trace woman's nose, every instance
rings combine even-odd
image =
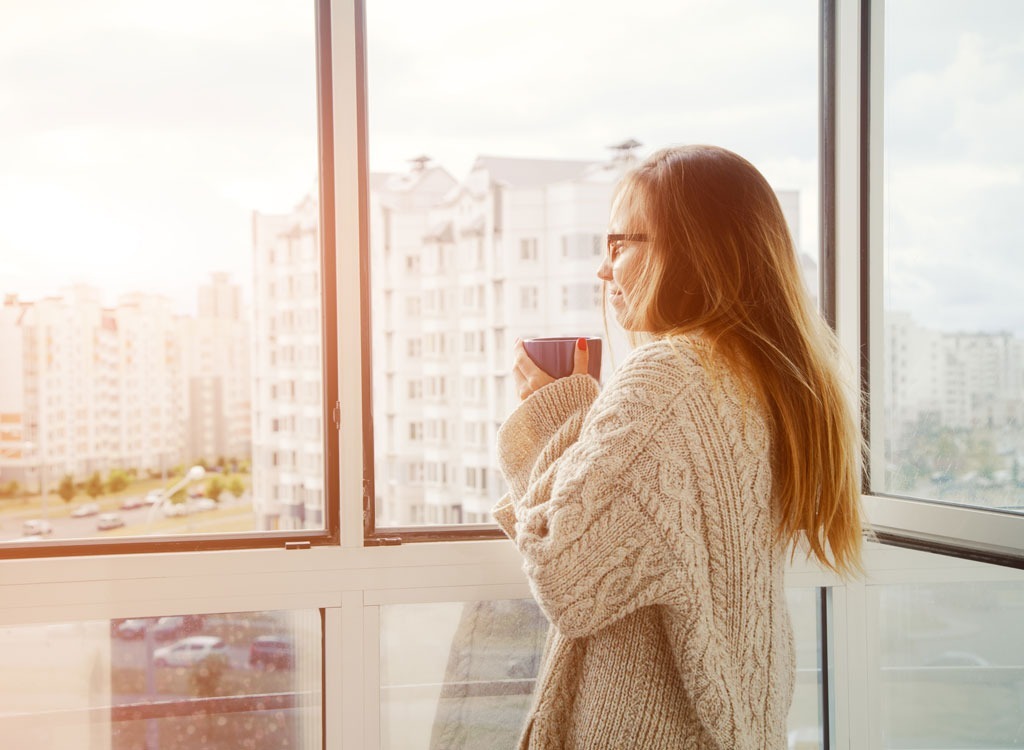
[[[598,278],[604,281],[612,281],[611,266],[607,257],[605,257],[597,270],[597,274]]]

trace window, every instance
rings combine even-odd
[[[818,170],[818,4],[803,2],[772,3],[732,2],[724,15],[701,10],[697,24],[691,7],[644,1],[613,19],[594,7],[571,3],[543,9],[544,24],[526,24],[533,5],[502,8],[443,3],[428,9],[390,0],[366,4],[367,147],[370,229],[366,252],[372,299],[382,299],[388,290],[422,290],[424,319],[403,321],[408,336],[446,332],[455,336],[458,352],[407,365],[430,377],[443,367],[461,393],[445,405],[452,421],[467,418],[460,410],[482,408],[492,422],[500,422],[516,403],[507,385],[485,390],[465,386],[467,377],[494,376],[507,366],[510,344],[518,337],[603,332],[601,290],[595,273],[602,255],[612,194],[620,176],[655,148],[685,139],[721,143],[753,159],[777,189],[810,280],[817,276]],[[378,498],[372,528],[398,526],[410,513],[388,518],[386,510],[418,501],[387,476],[385,426],[374,425],[374,496]],[[383,243],[425,259],[441,239],[454,253],[450,268],[423,265],[415,275],[389,261]],[[429,65],[433,73],[410,99],[401,81],[411,62]],[[623,38],[644,39],[643,47],[627,58],[605,54]],[[625,338],[613,329],[610,363],[624,355]],[[375,413],[391,412],[387,393],[373,391]],[[563,94],[569,81],[589,81],[568,101]],[[387,366],[384,351],[375,351],[372,370]],[[698,78],[668,74],[679,69],[702,70]],[[448,490],[456,503],[465,488],[457,482]],[[465,437],[460,430],[451,445],[455,457]],[[493,71],[485,79],[467,75],[471,69]],[[747,54],[734,54],[738,32]],[[567,114],[536,120],[535,111]],[[735,117],[735,102],[743,102],[743,116]],[[685,114],[671,102],[687,101]],[[522,48],[536,51],[524,61]],[[488,509],[473,507],[474,518]]]
[[[370,149],[389,143],[397,161],[360,163],[355,28],[352,6],[319,1],[321,50],[331,41],[334,126],[324,124],[330,158],[308,170],[304,157],[287,158],[306,192],[313,173],[335,176],[313,190],[324,247],[359,248],[361,226],[370,226],[365,258],[349,250],[323,256],[323,299],[292,309],[286,279],[264,280],[262,298],[283,306],[254,330],[249,353],[274,365],[273,377],[252,378],[251,433],[278,428],[282,440],[254,446],[249,463],[280,467],[279,482],[219,501],[252,531],[251,502],[296,510],[255,515],[260,527],[235,546],[254,547],[253,538],[290,549],[205,549],[202,535],[175,547],[106,543],[66,558],[62,540],[0,544],[0,557],[46,556],[50,559],[0,559],[1,736],[9,747],[159,746],[164,750],[197,746],[322,748],[405,747],[446,742],[456,727],[479,744],[505,747],[520,729],[545,628],[510,542],[408,544],[412,540],[486,537],[490,510],[502,491],[500,474],[472,443],[481,430],[489,440],[516,401],[504,357],[516,336],[561,334],[560,286],[592,283],[593,258],[561,264],[559,237],[576,231],[601,235],[618,152],[602,150],[625,137],[617,112],[646,129],[633,153],[679,139],[718,140],[755,159],[782,195],[810,271],[817,261],[816,52],[819,19],[838,68],[833,85],[823,56],[823,91],[838,99],[838,153],[822,152],[823,206],[841,216],[832,258],[821,256],[826,279],[835,267],[837,328],[848,353],[886,341],[880,302],[890,268],[878,262],[882,244],[858,233],[859,26],[878,34],[886,15],[877,3],[738,2],[635,5],[606,24],[589,4],[522,4],[485,18],[483,3],[455,10],[415,4],[355,3],[356,13],[367,9]],[[795,748],[1012,746],[1020,741],[1021,572],[1000,567],[871,543],[867,580],[848,587],[797,557],[786,572],[798,664],[786,745]],[[132,414],[122,445],[141,456],[155,442],[142,423],[174,414],[169,401],[149,401],[145,372],[98,380],[95,393],[127,389],[119,411],[95,410],[76,371],[47,372],[49,356],[113,368],[126,360],[183,363],[191,353],[171,335],[149,350],[145,340],[162,332],[157,317],[134,321],[123,341],[109,306],[87,338],[66,335],[82,322],[59,315],[43,335],[20,339],[25,366],[12,367],[11,319],[50,293],[32,293],[19,275],[18,298],[0,308],[0,459],[27,463],[25,482],[8,483],[10,463],[0,465],[0,533],[21,532],[9,511],[54,473],[35,462],[36,451],[65,458],[79,451],[77,419],[103,426]],[[69,67],[55,58],[64,24],[75,28],[76,64],[91,70],[89,94],[102,93],[95,29],[138,21],[139,44],[227,17],[234,33],[263,21],[223,0],[158,16],[142,1],[109,24],[97,0],[38,10],[29,2],[10,6],[0,36],[0,98],[39,89],[25,76]],[[889,541],[913,543],[906,530],[934,532],[945,541],[993,536],[1020,547],[1016,517],[958,500],[937,502],[882,492],[883,470],[868,500]],[[232,661],[208,700],[188,667],[156,667],[134,621],[200,617]],[[246,68],[263,95],[312,59],[310,10],[288,2],[255,45],[263,56],[284,38],[305,40],[291,67],[273,58]],[[496,350],[463,362],[459,287],[481,283],[493,290],[495,320],[472,321]],[[453,219],[446,275],[405,273],[405,255],[422,257],[427,233],[442,234]],[[909,383],[917,356],[939,365],[944,349],[895,340],[870,366],[908,357],[892,382]],[[27,202],[32,190],[10,202],[10,176],[25,163],[24,141],[0,141],[0,185],[7,215]],[[305,550],[307,511],[337,507],[343,521],[331,544]],[[585,88],[518,110],[531,76],[563,85],[595,81],[600,94],[592,99]],[[49,380],[29,404],[55,416],[50,424],[10,408],[9,392],[32,378]],[[306,262],[320,245],[302,240],[260,249],[267,265]],[[361,261],[373,265],[371,279],[394,290],[393,321],[368,305],[378,289],[360,291]],[[303,88],[290,85],[255,122],[275,133]],[[409,70],[427,64],[438,88],[387,101]],[[943,15],[975,4],[902,5],[940,27],[972,25]],[[295,637],[296,666],[280,669],[261,658],[280,647],[263,635]],[[7,220],[0,227],[0,265],[24,275],[32,257],[6,251],[12,238]],[[148,99],[136,90],[119,122],[128,145]],[[410,429],[422,441],[426,420],[447,422],[449,445],[410,445]],[[474,245],[457,233],[483,215],[484,267],[472,267]],[[535,285],[547,304],[525,321],[517,305],[521,286]],[[57,486],[39,523],[93,502],[79,495],[65,505]],[[522,236],[546,238],[544,264],[518,261]],[[674,58],[703,74],[655,80],[656,61]],[[197,403],[214,404],[228,392],[208,375],[197,380]],[[41,145],[85,167],[66,130]],[[406,341],[431,336],[444,356],[409,358]],[[563,129],[536,135],[536,110],[564,116]],[[221,196],[226,204],[261,183],[241,173]],[[873,136],[864,167],[871,177],[883,165],[884,141]],[[180,516],[175,532],[201,535],[210,514]],[[559,172],[539,188],[515,157]],[[981,71],[972,78],[985,96],[1013,87]],[[194,39],[166,70],[182,70],[205,46]],[[603,52],[643,35],[645,44],[608,62]],[[94,214],[58,214],[85,237]],[[408,294],[423,298],[423,313],[400,322]],[[369,222],[358,216],[360,174],[367,178]],[[466,58],[489,72],[481,95],[467,69]],[[423,381],[424,403],[405,403],[409,380]],[[932,34],[903,40],[929,59]],[[219,123],[235,112],[226,96],[209,113]],[[538,51],[535,61],[499,48],[506,41]],[[427,289],[443,289],[449,297],[427,314]],[[1001,28],[1015,28],[1016,4],[1002,6]],[[313,346],[326,378],[306,378]],[[84,99],[64,96],[62,112],[80,113]],[[104,242],[123,240],[122,224],[110,221]],[[491,46],[511,67],[482,65]],[[873,405],[885,407],[883,377],[872,388]],[[861,312],[879,331],[861,342]],[[518,147],[505,149],[497,136],[515,131]],[[49,43],[31,46],[33,28],[45,29]],[[304,296],[310,284],[298,274],[292,290]],[[864,47],[880,53],[885,42],[880,34]],[[859,307],[857,276],[866,281],[864,307]],[[296,340],[322,325],[320,340]],[[862,239],[870,250],[858,275]],[[427,403],[431,388],[449,403]],[[46,176],[33,165],[28,186]],[[209,43],[222,51],[253,45]],[[566,279],[567,264],[586,274]],[[501,27],[493,40],[475,33]],[[933,510],[951,514],[932,525]],[[253,361],[235,350],[235,365]]]
[[[85,540],[102,540],[126,550],[174,549],[170,536],[199,535],[200,545],[281,544],[238,535],[288,528],[322,540],[331,537],[322,500],[291,500],[290,482],[301,481],[322,499],[326,479],[319,471],[292,478],[264,458],[301,439],[299,465],[323,465],[326,436],[296,434],[307,409],[275,384],[285,381],[315,388],[317,414],[327,400],[320,353],[336,324],[323,324],[321,238],[325,230],[318,210],[319,132],[315,4],[269,3],[259,15],[239,20],[230,0],[219,0],[200,13],[173,23],[156,4],[141,4],[126,14],[108,2],[56,3],[51,12],[77,29],[73,46],[62,42],[64,32],[31,7],[11,12],[8,28],[19,28],[18,48],[6,44],[0,96],[13,107],[0,148],[0,202],[3,206],[4,299],[0,305],[0,405],[18,419],[19,429],[0,433],[0,481],[20,507],[0,500],[0,545],[29,556],[44,545],[83,554]],[[43,90],[25,79],[25,61],[44,55],[51,74]],[[12,515],[45,521],[50,531],[34,539],[10,520]]]
[[[1024,9],[1016,4],[923,3],[912,0],[891,0],[872,18],[876,44],[872,65],[880,85],[873,91],[876,169],[871,175],[872,215],[869,262],[873,274],[867,296],[871,325],[864,333],[872,354],[866,380],[871,394],[870,427],[871,457],[869,482],[884,531],[959,547],[965,545],[1023,556],[1024,520],[1024,321],[1017,312],[1023,265],[1018,250],[1024,238],[1024,221],[1016,207],[1024,193],[1015,176],[1024,168],[1024,159],[1006,115],[1024,78],[1015,30],[1024,22]],[[919,24],[922,12],[932,16],[927,35]]]
[[[524,311],[534,311],[538,309],[538,304],[539,292],[537,286],[524,286],[520,288],[520,308]]]
[[[563,312],[578,311],[586,311],[590,312],[600,309],[602,298],[602,286],[598,283],[580,283],[571,285],[562,285],[561,303]]]

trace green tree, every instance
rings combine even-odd
[[[94,499],[105,493],[104,492],[104,483],[99,472],[100,471],[95,471],[88,479],[85,484],[84,489],[86,493],[90,498]]]
[[[113,469],[108,473],[107,484],[107,489],[109,493],[117,493],[129,486],[131,478],[127,472],[121,469]]]
[[[223,479],[219,475],[215,475],[206,480],[205,491],[206,496],[216,501],[218,501],[221,494],[225,489],[225,484]]]
[[[237,498],[241,497],[245,491],[245,485],[241,477],[234,475],[228,480],[226,488],[231,494]]]
[[[63,499],[65,503],[70,503],[77,493],[77,489],[75,485],[73,476],[69,474],[64,474],[61,479],[57,491],[59,496]]]

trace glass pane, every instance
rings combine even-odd
[[[532,600],[503,600],[462,603],[443,603],[381,606],[380,611],[381,633],[381,750],[415,750],[419,748],[513,748],[524,724],[548,628],[546,619]]]
[[[525,724],[548,629],[547,621],[532,599],[452,603],[392,605],[380,607],[381,647],[381,750],[432,750],[436,748],[479,750],[514,747]],[[794,750],[816,750],[820,745],[820,637],[816,627],[819,589],[793,589],[787,591],[797,648],[796,690],[789,720],[790,747]]]
[[[873,398],[884,398],[884,433],[873,438],[884,441],[885,467],[875,467],[874,489],[910,497],[1020,512],[1024,511],[1024,474],[1020,471],[1024,445],[1024,309],[1021,305],[1024,183],[1024,150],[1020,138],[1019,91],[1024,82],[1024,55],[1019,32],[1024,22],[1024,5],[1015,1],[975,3],[922,0],[891,0],[885,4],[884,165],[884,382],[873,384]]]
[[[1024,740],[1024,633],[1020,625],[1024,616],[1024,576],[1015,581],[890,585],[879,588],[880,694],[879,700],[884,748],[1018,748]]]
[[[812,288],[816,288],[818,176],[818,3],[796,0],[766,4],[753,0],[721,2],[639,0],[624,9],[577,0],[555,3],[532,0],[512,4],[446,0],[428,4],[397,0],[367,3],[371,258],[377,526],[486,522],[504,487],[492,461],[495,431],[515,404],[509,371],[511,346],[518,336],[605,336],[597,275],[612,191],[623,171],[654,149],[682,142],[719,144],[751,158],[778,190]],[[614,356],[603,354],[605,376],[625,354],[623,337],[611,330]]]
[[[0,98],[5,104],[0,151],[0,258],[2,267],[0,325],[0,541],[249,531],[323,526],[322,426],[314,3],[267,0],[258,6],[233,0],[187,3],[45,0],[6,8],[0,35]]]
[[[0,627],[0,649],[4,654],[0,680],[0,731],[6,747],[62,750],[72,748],[190,750],[199,746],[211,750],[298,748],[317,750],[321,747],[321,619],[318,610],[304,610],[194,615]]]
[[[821,589],[817,588],[787,588],[786,593],[792,621],[796,651],[796,677],[793,701],[788,719],[789,750],[818,750],[824,748],[822,720],[823,710],[822,702],[821,639],[820,620],[818,616]]]

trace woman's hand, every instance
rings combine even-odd
[[[521,339],[517,339],[514,348],[513,374],[517,392],[521,400],[525,400],[536,391],[556,380],[539,367],[529,356],[526,351]],[[588,373],[589,359],[589,354],[586,347],[586,339],[580,337],[574,350],[574,366],[571,375]]]

